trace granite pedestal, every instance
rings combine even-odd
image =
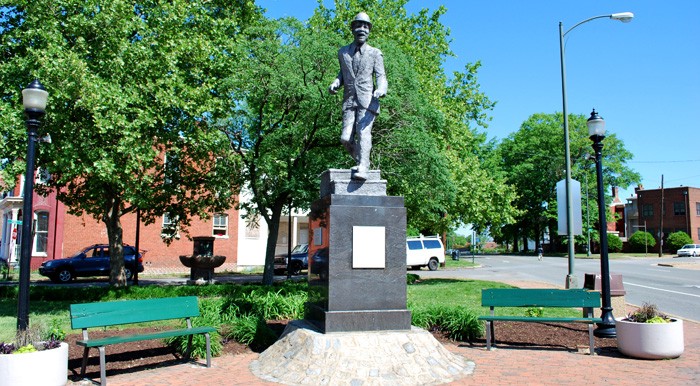
[[[378,171],[371,171],[366,181],[351,180],[351,171],[331,169],[322,175],[321,198],[311,205],[311,253],[320,248],[328,248],[327,261],[321,262],[311,259],[309,279],[312,293],[306,318],[325,332],[338,332],[392,330],[411,330],[411,315],[406,306],[406,212],[402,197],[386,196],[386,181],[381,180]]]

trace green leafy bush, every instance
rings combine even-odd
[[[525,316],[528,317],[542,317],[544,313],[544,311],[543,307],[530,307],[525,310]]]
[[[674,252],[682,248],[686,244],[692,244],[693,240],[688,234],[683,231],[678,231],[670,234],[666,240],[666,244],[670,250]]]
[[[630,313],[626,318],[630,321],[640,323],[669,323],[670,319],[667,315],[660,313],[656,305],[645,302],[639,309],[634,312]]]
[[[217,327],[221,325],[221,306],[224,302],[220,299],[204,299],[200,301],[200,316],[191,319],[193,327],[208,326]],[[206,357],[206,337],[202,334],[197,334],[192,337],[192,345],[190,354],[192,358],[202,358]],[[187,349],[188,336],[180,336],[165,339],[165,343],[172,347],[181,354],[185,353]],[[210,347],[212,356],[219,356],[223,349],[223,347],[220,334],[217,331],[210,334]],[[183,322],[183,328],[187,324]]]
[[[407,276],[407,285],[409,285],[413,284],[420,279],[420,276],[416,274],[410,273],[408,273]]]
[[[439,330],[445,332],[449,338],[463,341],[470,340],[483,336],[483,327],[478,318],[473,312],[462,307],[454,306],[442,306],[416,307],[409,304],[412,314],[412,324],[427,330]]]
[[[656,241],[653,236],[649,233],[644,231],[637,231],[629,238],[628,242],[633,252],[645,252],[652,249],[656,245]]]
[[[608,246],[608,250],[611,252],[618,252],[622,251],[623,244],[621,240],[617,235],[608,233],[607,236]]]

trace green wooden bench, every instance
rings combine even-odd
[[[182,336],[189,336],[185,357],[189,358],[191,350],[192,338],[194,334],[205,334],[206,340],[206,361],[207,367],[211,367],[210,342],[210,332],[217,330],[212,327],[192,327],[190,318],[200,316],[197,297],[190,297],[165,298],[87,303],[70,305],[71,325],[73,329],[82,329],[83,339],[76,342],[78,346],[83,346],[84,350],[81,371],[81,377],[85,374],[89,349],[94,347],[99,350],[101,384],[106,386],[105,347],[109,345],[139,341]],[[88,335],[88,328],[102,327],[182,318],[186,318],[187,328],[165,330],[146,334],[124,335],[118,335],[97,339],[90,339]]]
[[[495,342],[493,321],[541,322],[568,323],[588,323],[590,353],[594,355],[594,347],[593,324],[601,322],[600,318],[593,317],[592,309],[601,307],[600,292],[592,292],[582,289],[528,289],[507,288],[503,289],[482,289],[482,306],[490,306],[490,316],[480,316],[478,320],[484,320],[486,324],[486,331],[487,349],[491,350],[492,342]],[[539,317],[517,316],[498,316],[494,314],[494,307],[544,307],[582,308],[586,313],[588,317]]]

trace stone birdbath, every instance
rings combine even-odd
[[[179,257],[182,264],[190,268],[190,278],[187,284],[210,284],[214,283],[214,268],[221,266],[226,261],[226,256],[220,255],[214,255],[214,242],[215,238],[210,236],[193,237],[193,255],[180,255]]]

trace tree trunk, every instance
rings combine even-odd
[[[279,200],[279,202],[274,205],[269,221],[266,219],[268,227],[268,233],[266,247],[265,262],[262,283],[264,285],[272,285],[274,277],[274,259],[276,248],[280,221],[283,207],[284,207],[283,200]]]
[[[108,206],[103,219],[107,229],[110,254],[110,285],[117,287],[125,287],[127,284],[124,269],[123,244],[123,229],[120,220],[120,203],[119,199],[112,199],[108,201]]]

